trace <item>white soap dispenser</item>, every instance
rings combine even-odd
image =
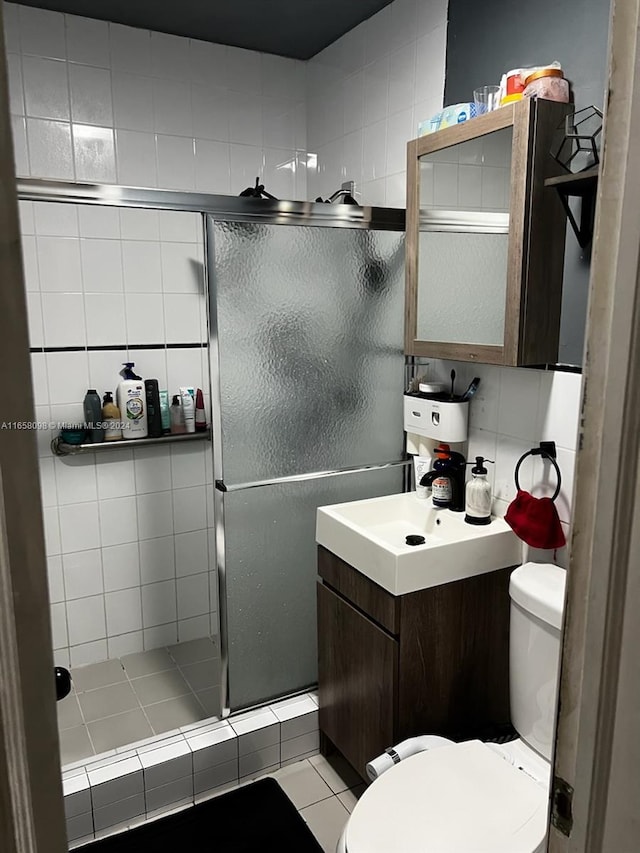
[[[465,496],[465,521],[470,524],[479,525],[488,525],[491,521],[492,496],[491,486],[487,479],[487,470],[483,463],[493,461],[487,460],[480,456],[476,456],[476,463],[471,472],[472,478],[467,482]]]

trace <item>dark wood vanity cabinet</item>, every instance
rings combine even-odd
[[[320,545],[318,552],[319,725],[325,752],[334,745],[364,778],[366,763],[392,745],[416,734],[437,734],[459,738],[483,736],[489,728],[509,723],[508,669],[509,613],[509,568],[395,597]]]

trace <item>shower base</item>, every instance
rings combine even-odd
[[[62,766],[216,716],[220,710],[220,662],[217,638],[205,637],[174,645],[71,669],[73,684],[70,695],[57,704]]]

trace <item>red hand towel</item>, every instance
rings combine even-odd
[[[516,497],[509,506],[505,518],[518,537],[531,547],[542,549],[556,549],[564,546],[566,542],[555,505],[550,497],[537,498],[525,491],[519,490]]]

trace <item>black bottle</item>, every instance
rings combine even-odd
[[[149,437],[157,438],[162,436],[163,433],[158,384],[158,380],[153,379],[145,380],[145,392],[147,411],[147,417],[148,433]]]
[[[463,455],[454,451],[450,451],[449,444],[441,443],[435,450],[437,458],[433,469],[423,476],[420,485],[432,487],[432,500],[435,507],[448,508],[455,512],[463,512],[465,507],[465,491],[466,461]]]

